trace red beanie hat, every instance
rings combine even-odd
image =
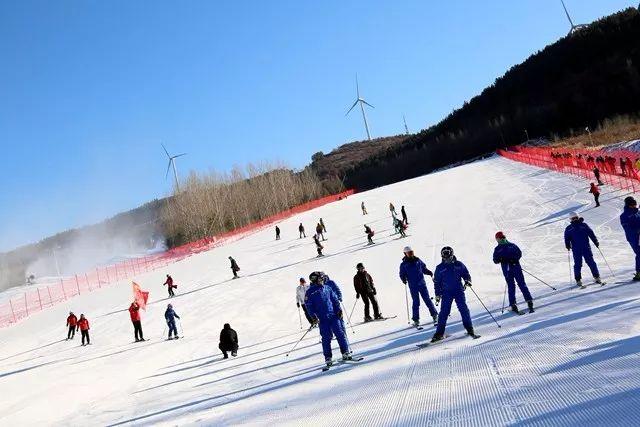
[[[498,231],[495,235],[495,238],[498,239],[505,239],[506,237],[502,231]]]

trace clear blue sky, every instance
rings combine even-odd
[[[0,143],[3,161],[0,171],[0,251],[31,242],[71,227],[92,223],[168,193],[172,183],[164,177],[166,162],[159,143],[164,142],[170,151],[189,153],[178,161],[179,172],[229,169],[235,164],[271,159],[285,160],[294,167],[303,167],[315,151],[329,151],[340,144],[364,138],[360,115],[343,116],[355,98],[354,75],[358,71],[363,96],[377,108],[368,112],[373,136],[401,133],[403,112],[412,131],[432,125],[480,91],[508,69],[567,33],[568,25],[559,0],[337,1],[186,1],[8,0],[0,2]],[[588,22],[636,3],[628,0],[565,0],[577,23]]]

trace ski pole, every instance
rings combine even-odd
[[[352,316],[355,309],[356,305],[358,301],[358,297],[355,302],[352,309],[349,316],[349,323]]]
[[[571,285],[573,281],[571,269],[570,251],[568,249],[567,255],[568,254],[569,273],[570,279],[569,284]]]
[[[613,271],[603,253],[599,247],[599,245],[597,248],[601,255],[604,261],[611,273],[615,280],[616,279],[617,279],[614,272]]]
[[[351,328],[353,333],[355,334],[355,331],[352,324],[349,319],[350,318],[347,318],[347,322]],[[346,313],[343,302],[341,301],[340,303],[342,307],[343,313]]]
[[[311,325],[298,341],[297,341],[293,347],[286,355],[286,357],[288,357],[290,353],[294,351],[295,349],[299,344],[305,337],[313,328],[313,325]]]
[[[487,312],[499,328],[501,328],[501,326],[494,317],[491,313],[487,308],[478,295],[475,291],[472,286],[469,286],[469,287],[475,295],[478,300],[482,305]]]
[[[527,273],[529,275],[540,282],[554,290],[556,290],[558,289],[554,287],[541,279],[533,274],[522,268],[523,272]]]
[[[163,330],[163,332],[161,336],[162,337],[164,336],[167,329],[167,328],[166,324]]]
[[[506,296],[507,290],[507,285],[505,282],[505,287],[503,297],[502,312],[501,310],[502,315],[504,313],[505,303]]]
[[[408,297],[408,293],[407,286],[405,283],[405,295],[406,305],[406,309],[408,324],[411,324],[409,310]]]
[[[301,318],[300,307],[298,306],[299,321],[300,325],[300,329],[302,330],[303,328]]]

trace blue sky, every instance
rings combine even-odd
[[[232,165],[271,159],[284,160],[297,169],[308,163],[313,152],[324,151],[365,136],[360,115],[343,116],[355,98],[354,75],[358,72],[363,96],[377,108],[368,112],[373,137],[401,133],[403,112],[412,131],[434,124],[505,72],[508,68],[566,34],[569,27],[558,0],[338,1],[101,1],[51,1],[9,0],[0,2],[0,138],[4,165],[0,170],[0,251],[34,241],[65,229],[91,223],[167,194],[172,184],[164,177],[166,162],[159,143],[164,142],[170,151],[189,153],[178,162],[179,172],[231,169]],[[585,23],[634,4],[621,0],[565,0],[576,22]]]

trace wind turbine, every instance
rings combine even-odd
[[[375,108],[361,97],[359,91],[359,86],[357,74],[356,75],[356,79],[357,99],[350,108],[345,115],[346,116],[354,109],[358,103],[360,106],[367,135],[368,140],[371,140],[371,137],[369,128],[364,108],[365,103],[368,107]]]
[[[570,35],[579,30],[586,27],[588,26],[585,24],[581,24],[575,25],[572,20],[564,2],[564,0],[561,0],[562,5],[567,18],[571,26],[569,33],[569,35]]]
[[[406,135],[409,135],[410,133],[406,122],[406,118],[404,114],[403,115],[403,119],[405,131]]]
[[[163,144],[161,144],[165,153],[168,157],[169,161],[165,177],[165,180],[168,176],[170,168],[173,168],[173,171],[176,189],[179,193],[179,185],[178,176],[177,172],[175,159],[182,156],[186,155],[188,153],[182,153],[177,155],[171,156],[168,152],[166,148]]]

